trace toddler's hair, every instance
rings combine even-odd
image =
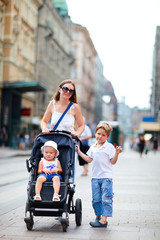
[[[112,128],[109,123],[105,122],[102,122],[98,124],[95,130],[95,134],[99,129],[104,129],[107,135],[108,136],[109,136],[111,131],[112,131]]]

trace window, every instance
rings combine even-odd
[[[25,34],[23,41],[23,56],[27,58],[28,56],[28,38]]]
[[[74,41],[75,40],[77,39],[77,32],[73,32],[73,37],[72,35]]]
[[[76,78],[77,77],[76,68],[74,67],[72,67],[71,72],[71,78]]]
[[[19,8],[19,0],[14,0],[14,4],[17,9]]]
[[[3,41],[3,37],[4,25],[4,21],[3,14],[0,10],[0,27],[1,25],[0,30],[0,39],[2,39]]]

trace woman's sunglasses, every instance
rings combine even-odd
[[[74,93],[74,90],[73,89],[69,89],[69,88],[64,86],[64,87],[61,88],[64,93],[70,92],[68,93],[72,94]]]

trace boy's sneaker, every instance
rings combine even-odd
[[[98,221],[94,221],[96,222],[90,222],[90,224],[91,226],[96,228],[97,227],[107,227],[108,223],[109,222],[107,222],[103,224]]]

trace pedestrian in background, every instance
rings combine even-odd
[[[30,145],[30,138],[29,134],[25,134],[25,149],[28,150]]]
[[[41,128],[43,133],[46,133],[52,130],[67,107],[70,102],[73,102],[73,104],[65,115],[60,123],[57,128],[57,130],[65,130],[70,132],[72,136],[77,136],[79,137],[84,130],[85,126],[84,125],[83,119],[79,105],[77,103],[77,99],[75,85],[73,81],[69,79],[68,79],[61,82],[56,93],[55,94],[53,99],[48,105],[43,117],[41,121]],[[48,123],[51,118],[51,127],[48,127]],[[77,126],[76,128],[74,127]]]
[[[119,146],[115,147],[110,143],[106,140],[109,138],[112,127],[107,123],[103,123],[98,124],[95,131],[96,142],[91,146],[86,154],[81,151],[77,145],[78,153],[85,161],[89,162],[93,162],[92,169],[92,205],[94,209],[96,217],[95,222],[90,222],[91,227],[107,227],[108,222],[107,221],[107,217],[112,217],[112,211],[113,185],[112,179],[113,175],[112,170],[112,165],[116,164],[119,155],[122,151],[122,148]]]
[[[157,136],[154,136],[153,139],[153,149],[154,153],[156,153],[158,149],[158,140]]]
[[[0,127],[0,147],[2,144],[2,131]]]
[[[83,153],[87,154],[86,153],[88,150],[90,146],[91,145],[90,140],[92,137],[92,133],[90,128],[86,123],[85,125],[85,129],[82,134],[81,134],[79,138],[80,140],[80,149]],[[82,166],[83,166],[84,170],[82,174],[82,176],[87,176],[88,172],[88,162],[87,162],[82,158],[79,156],[78,155],[79,165]],[[85,122],[85,118],[83,117],[84,122]]]
[[[140,157],[142,157],[144,150],[146,146],[146,142],[144,138],[144,134],[142,134],[139,136],[138,147],[140,155]]]
[[[25,135],[24,131],[21,131],[19,137],[19,148],[20,150],[24,150],[25,148]]]
[[[150,141],[146,141],[145,154],[147,155],[150,149]]]
[[[5,147],[7,145],[8,135],[6,129],[5,125],[4,127],[3,125],[1,132],[0,130],[1,140],[1,146]]]

